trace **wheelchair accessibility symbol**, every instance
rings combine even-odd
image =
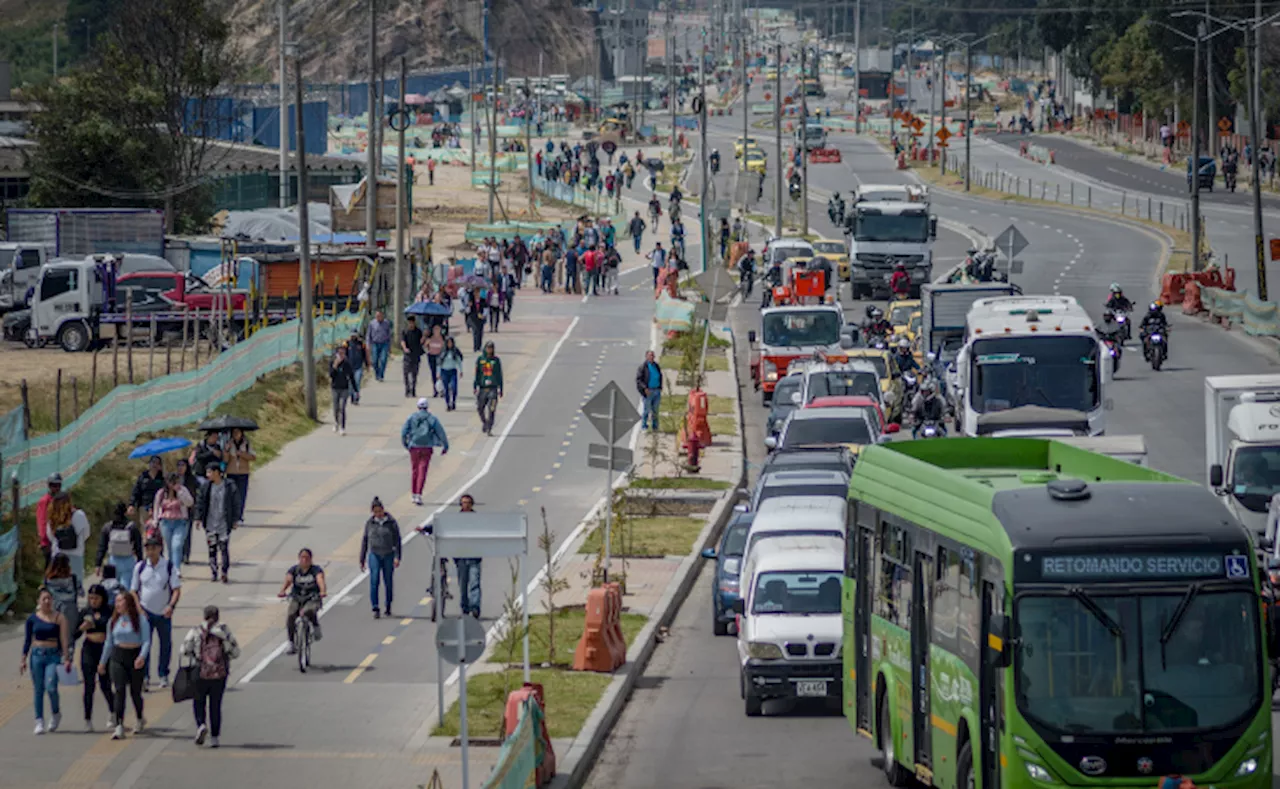
[[[1249,576],[1248,557],[1236,555],[1227,555],[1225,559],[1226,575],[1228,579],[1236,580],[1247,579]]]

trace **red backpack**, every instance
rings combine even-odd
[[[222,639],[210,634],[206,631],[201,638],[199,652],[199,675],[201,679],[212,680],[225,679],[228,674],[228,662],[226,658]]]

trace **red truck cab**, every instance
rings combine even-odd
[[[214,307],[225,308],[227,296],[231,297],[231,307],[235,312],[245,309],[247,295],[244,291],[216,289],[211,288],[202,280],[188,272],[155,271],[151,272],[138,272],[121,276],[116,283],[117,290],[129,288],[135,290],[134,303],[139,312],[166,311],[184,306],[188,309],[206,311]],[[118,298],[118,304],[123,306],[123,293]]]

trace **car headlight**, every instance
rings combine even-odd
[[[1258,762],[1256,758],[1251,757],[1242,761],[1235,772],[1236,777],[1244,776],[1252,774],[1258,769]]]
[[[763,368],[766,380],[772,381],[776,381],[778,377],[777,365],[770,361],[766,360],[764,361]]]
[[[1040,765],[1032,762],[1024,762],[1024,765],[1030,777],[1034,780],[1047,783],[1053,783],[1054,779],[1047,769]]]
[[[766,642],[748,642],[747,651],[750,658],[762,660],[777,660],[783,658],[783,653],[781,648],[777,644]]]

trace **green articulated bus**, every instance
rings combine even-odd
[[[1179,478],[1054,441],[1012,438],[955,438],[865,448],[852,474],[843,605],[843,706],[854,730],[878,743],[888,783],[900,787],[913,778],[941,789],[1051,789],[1055,787],[1156,787],[1161,776],[1183,774],[1205,789],[1261,789],[1273,783],[1267,623],[1263,621],[1257,565],[1250,537],[1206,488]]]

